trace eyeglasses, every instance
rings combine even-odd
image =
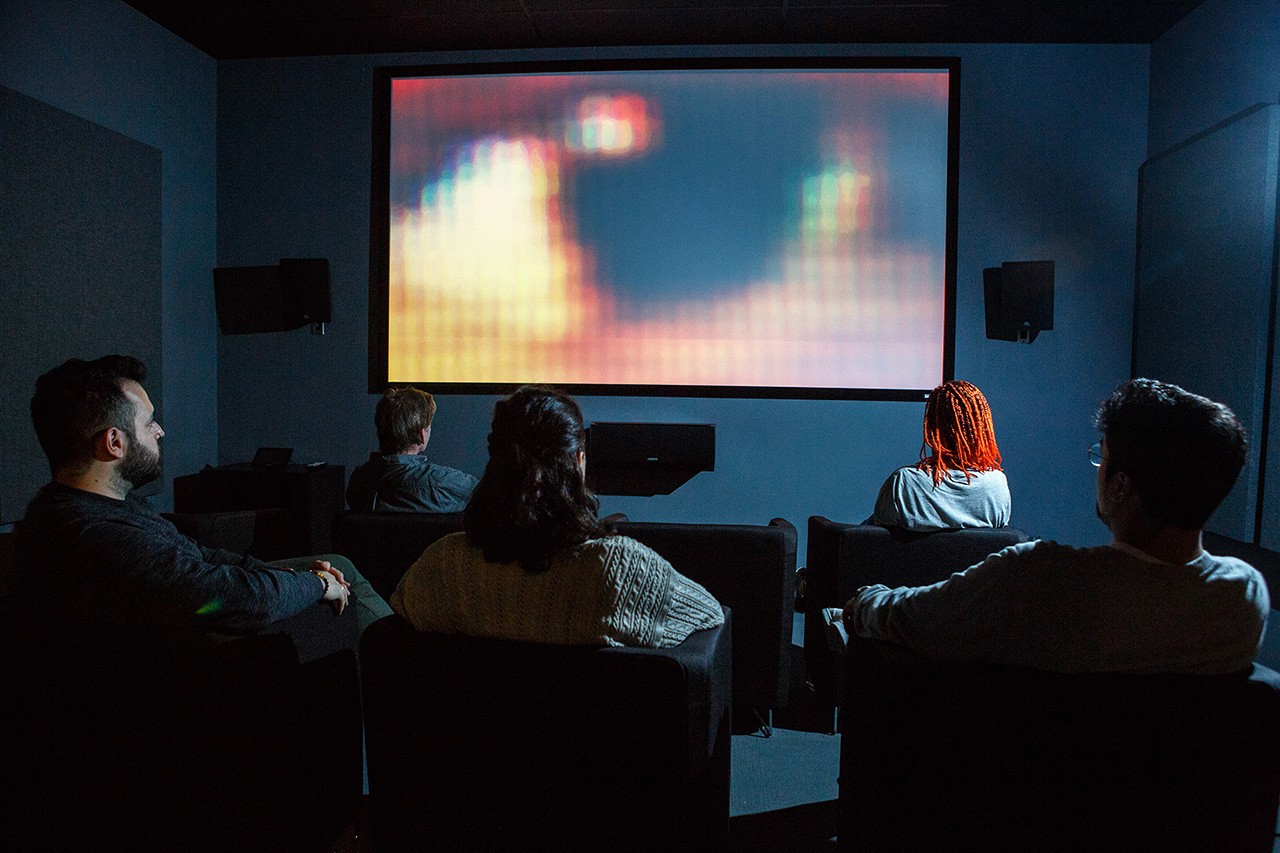
[[[1095,443],[1088,448],[1087,457],[1090,463],[1095,467],[1099,467],[1104,459],[1102,452],[1102,448],[1100,443]]]

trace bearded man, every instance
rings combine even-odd
[[[129,355],[108,355],[91,362],[73,358],[39,377],[31,404],[32,423],[50,465],[53,480],[35,495],[16,531],[15,560],[26,615],[47,624],[168,628],[237,633],[259,630],[323,601],[339,614],[354,597],[360,627],[391,611],[343,558],[330,556],[269,564],[252,557],[202,546],[180,532],[134,491],[161,473],[159,439],[165,435],[145,388],[146,365]]]

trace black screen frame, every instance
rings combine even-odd
[[[747,57],[523,61],[375,67],[373,83],[368,330],[368,393],[380,393],[391,385],[425,384],[390,382],[388,362],[389,310],[391,84],[396,77],[465,76],[613,71],[712,70],[839,70],[844,69],[947,70],[949,83],[944,292],[943,368],[939,383],[954,379],[957,249],[960,80],[960,58],[956,57]],[[735,386],[561,383],[558,387],[576,395],[667,397],[924,401],[932,389],[822,388],[790,386]],[[492,382],[433,382],[427,386],[433,394],[507,394],[519,384]]]

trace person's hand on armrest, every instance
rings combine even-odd
[[[329,561],[325,560],[315,560],[307,571],[314,573],[318,573],[323,572],[329,574],[339,583],[349,591],[350,585],[345,579],[341,571],[331,565]]]
[[[328,603],[335,615],[340,615],[347,605],[349,598],[349,585],[343,580],[341,572],[333,567],[326,561],[316,561],[308,571],[319,578],[325,585],[321,600]]]
[[[847,602],[843,609],[834,607],[824,608],[821,613],[828,645],[832,651],[838,654],[844,654],[848,644],[853,611],[859,596],[870,586],[863,586],[856,591],[854,597]]]

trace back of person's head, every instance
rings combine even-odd
[[[952,380],[937,387],[929,394],[924,415],[921,460],[917,467],[930,472],[935,484],[941,481],[949,471],[975,472],[1001,470],[1001,455],[996,442],[991,411],[985,397],[977,387],[963,380]]]
[[[463,521],[469,540],[483,551],[486,561],[503,563],[517,561],[530,573],[545,571],[558,552],[611,531],[597,520],[598,500],[588,488],[577,455],[584,450],[586,437],[581,410],[571,397],[552,389],[526,385],[496,404],[488,444],[490,459],[464,511]]]
[[[115,428],[122,430],[131,440],[136,438],[133,428],[135,406],[120,387],[124,381],[144,382],[147,374],[145,365],[137,359],[127,355],[107,355],[93,361],[71,359],[40,376],[30,406],[33,425],[39,442],[55,472],[60,469],[84,469],[93,458],[95,441],[104,430]]]
[[[421,431],[430,427],[436,410],[434,398],[428,393],[412,387],[387,389],[377,404],[375,412],[375,422],[379,443],[379,452],[385,455],[401,453],[407,448],[419,443]]]
[[[1094,421],[1107,442],[1107,477],[1123,471],[1131,480],[1146,512],[1153,520],[1181,529],[1200,529],[1230,491],[1246,461],[1247,443],[1244,427],[1228,407],[1168,383],[1142,378],[1124,382],[1100,405]]]

